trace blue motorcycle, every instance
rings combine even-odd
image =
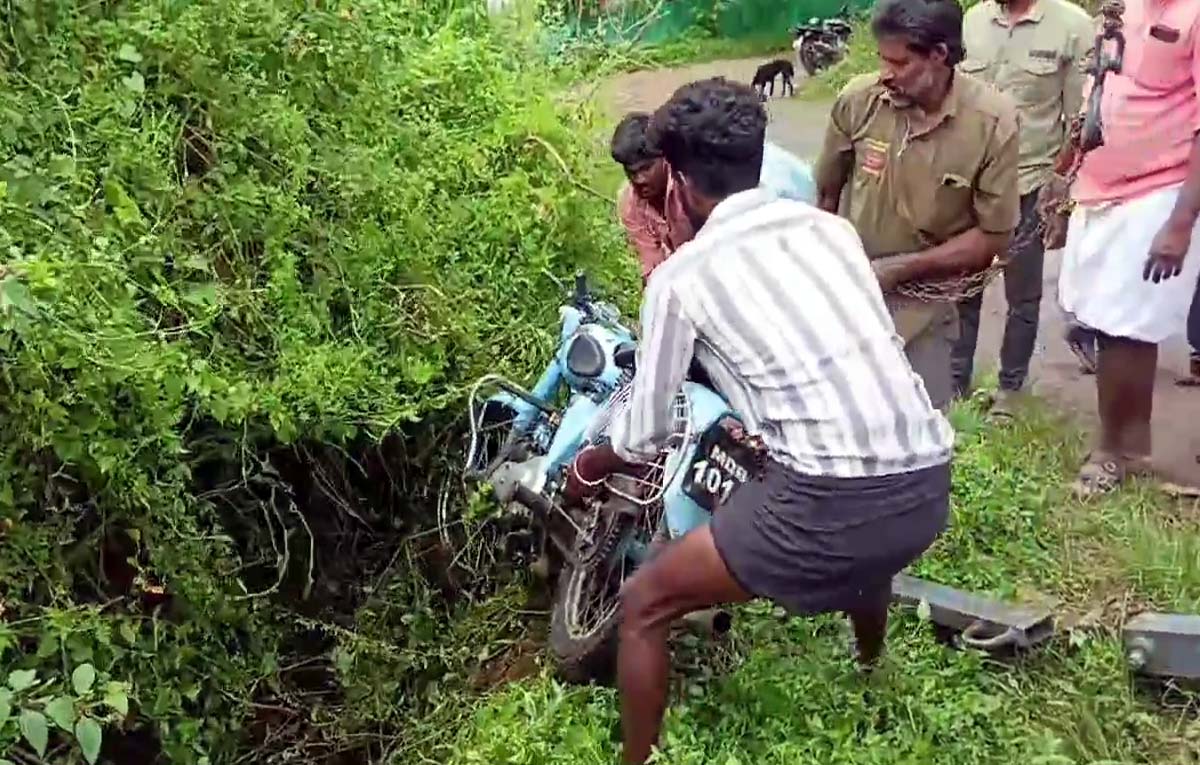
[[[756,450],[725,400],[705,384],[689,378],[674,400],[673,434],[657,459],[638,476],[617,475],[610,478],[600,496],[581,507],[567,507],[561,502],[566,470],[582,447],[606,438],[613,419],[628,402],[636,361],[636,343],[613,307],[592,299],[583,276],[578,276],[573,300],[559,311],[562,318],[559,348],[531,391],[491,375],[480,380],[471,396],[471,437],[466,472],[469,479],[492,484],[497,500],[513,514],[526,517],[537,534],[541,574],[558,567],[556,592],[552,608],[550,646],[562,677],[581,683],[606,673],[614,653],[620,586],[663,543],[708,522],[713,511],[756,471]],[[692,619],[714,631],[728,629],[730,617],[722,612],[708,612]],[[500,389],[478,405],[477,394],[487,384]]]

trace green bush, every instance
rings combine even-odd
[[[0,668],[0,748],[38,749],[37,716],[50,720],[49,746],[56,761],[91,751],[93,731],[64,724],[81,716],[106,723],[103,757],[118,761],[160,748],[172,762],[229,762],[249,745],[285,748],[336,737],[343,709],[379,690],[354,691],[354,651],[367,647],[391,658],[393,702],[402,703],[407,679],[444,604],[419,581],[420,555],[401,555],[400,539],[420,535],[455,457],[452,427],[471,379],[493,370],[521,377],[543,360],[552,340],[561,278],[585,266],[617,294],[632,293],[637,281],[606,202],[580,191],[596,152],[587,118],[554,101],[549,72],[516,26],[493,26],[477,2],[364,0],[341,3],[15,0],[0,33],[0,253]],[[288,703],[285,663],[322,663],[326,708],[315,713]],[[71,689],[70,674],[85,665],[98,670],[97,688],[127,693],[129,712]],[[397,600],[370,612],[380,641],[358,634],[355,611],[380,590]]]

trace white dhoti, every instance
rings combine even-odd
[[[1142,277],[1153,239],[1167,220],[1179,195],[1180,185],[1158,190],[1129,201],[1100,206],[1077,205],[1070,219],[1059,279],[1058,293],[1061,306],[1081,324],[1112,336],[1157,343],[1184,332],[1189,309],[1200,278],[1200,222],[1194,227],[1190,250],[1184,261],[1182,274],[1155,284]]]

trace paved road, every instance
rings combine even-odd
[[[1163,347],[1158,370],[1154,418],[1156,466],[1174,481],[1200,487],[1200,389],[1182,389],[1173,384],[1186,372],[1187,350],[1182,338]],[[1056,282],[1060,260],[1054,252],[1048,253],[1040,335],[1031,370],[1033,389],[1089,428],[1095,425],[1095,395],[1094,378],[1079,373],[1076,363],[1061,339],[1065,326],[1056,301]],[[761,60],[721,61],[666,70],[631,73],[604,84],[599,95],[616,116],[631,109],[652,110],[682,84],[702,78],[720,75],[748,83]],[[768,138],[801,156],[810,160],[818,153],[828,112],[829,103],[782,98],[770,101]],[[1005,308],[1002,283],[998,279],[986,292],[976,370],[994,370],[997,364]]]

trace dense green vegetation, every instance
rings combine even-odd
[[[580,189],[595,165],[588,109],[557,102],[554,74],[519,22],[493,26],[478,3],[392,0],[310,4],[276,0],[77,3],[21,0],[0,10],[0,413],[0,685],[0,749],[20,761],[94,759],[96,744],[111,761],[228,762],[382,757],[399,737],[402,720],[470,647],[443,641],[447,612],[488,586],[478,554],[453,562],[463,529],[426,535],[439,505],[459,504],[457,423],[466,385],[485,371],[523,372],[543,359],[553,332],[562,279],[583,265],[616,295],[635,295],[636,275],[611,218],[611,202]]]

